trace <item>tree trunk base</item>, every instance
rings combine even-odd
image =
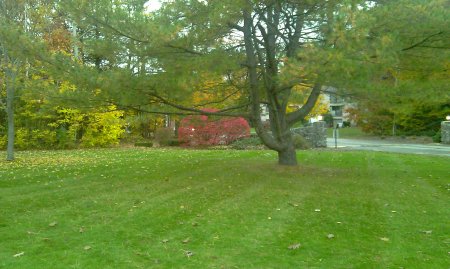
[[[297,166],[298,165],[297,160],[296,152],[294,147],[289,147],[289,148],[283,151],[279,151],[278,154],[278,161],[279,165],[293,166]]]

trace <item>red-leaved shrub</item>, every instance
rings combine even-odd
[[[248,123],[244,118],[240,117],[233,118],[229,117],[223,118],[215,118],[204,115],[188,116],[182,119],[178,131],[178,138],[182,146],[199,146],[222,145],[229,144],[237,139],[250,136],[250,127]],[[205,111],[212,112],[218,111],[211,109],[205,109]]]

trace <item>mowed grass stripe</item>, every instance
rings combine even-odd
[[[279,241],[284,242],[290,237],[298,238],[303,246],[303,251],[298,256],[302,266],[306,268],[364,268],[368,264],[380,264],[373,259],[378,255],[378,248],[370,243],[376,242],[373,235],[383,233],[383,228],[377,224],[379,220],[379,208],[367,193],[373,193],[373,190],[362,190],[358,187],[364,184],[361,180],[355,181],[355,173],[366,176],[362,177],[367,181],[367,163],[363,161],[355,161],[359,171],[348,168],[331,176],[318,178],[313,181],[314,187],[310,190],[310,194],[303,205],[296,220],[288,230],[293,232]],[[333,163],[345,163],[341,156],[334,156]],[[292,261],[283,268],[294,267],[297,263]],[[334,238],[328,238],[328,234],[333,234]],[[348,257],[344,261],[342,257]],[[268,255],[267,260],[271,259]]]
[[[419,260],[432,268],[444,268],[449,265],[449,261],[441,258],[446,256],[448,244],[450,213],[448,206],[448,192],[443,196],[437,195],[440,191],[435,184],[425,180],[417,174],[424,173],[428,175],[436,173],[442,175],[449,171],[443,166],[438,166],[432,169],[426,163],[436,163],[432,157],[422,159],[425,166],[416,161],[411,162],[407,156],[392,154],[385,154],[384,158],[373,159],[372,167],[380,167],[384,169],[372,169],[375,178],[373,182],[379,189],[380,196],[379,201],[384,203],[382,212],[386,219],[387,233],[386,237],[389,238],[389,243],[384,249],[384,258],[386,262],[386,267],[400,267],[407,262],[415,262]],[[400,175],[406,173],[406,178]],[[403,170],[399,172],[396,167]]]
[[[45,152],[49,165],[39,161],[31,169],[23,163],[14,165],[10,170],[0,172],[0,201],[7,210],[0,213],[0,267],[11,268],[297,268],[445,268],[447,262],[448,232],[448,193],[441,191],[446,185],[448,159],[383,153],[311,151],[299,152],[300,166],[296,168],[281,168],[274,163],[275,154],[267,151],[210,151],[113,149],[115,150],[52,152]],[[40,156],[36,153],[23,153],[28,164]],[[61,157],[78,160],[72,164],[66,161],[59,165],[57,161]],[[302,243],[298,250],[289,250],[288,245]],[[3,176],[14,170],[16,181]],[[422,227],[430,227],[432,234],[421,233]],[[16,209],[29,202],[30,206],[26,211]],[[22,251],[26,252],[20,259],[11,256]],[[59,221],[55,228],[47,225],[52,220]],[[184,254],[189,250],[195,254],[189,258]],[[333,233],[336,237],[328,240],[327,233]],[[56,179],[65,179],[58,188]],[[86,163],[79,155],[91,160]],[[43,168],[58,170],[52,173]],[[36,183],[37,176],[43,177]],[[186,244],[181,241],[190,238]],[[420,214],[419,210],[429,212]]]
[[[61,207],[61,204],[59,204],[60,208],[58,208],[58,214],[55,214],[55,212],[49,212],[53,215],[53,219],[58,219],[58,215],[63,215],[60,217],[66,217],[68,216],[64,216],[64,212],[74,212],[75,214],[76,215],[86,211],[78,210],[74,210],[70,207],[71,203],[68,203],[68,208]],[[130,183],[126,183],[122,186],[121,190],[122,194],[128,195],[129,194],[136,194],[134,191],[129,189],[136,189],[144,190],[144,191],[143,195],[147,198],[149,197],[149,193],[144,189],[147,189],[146,187],[143,189],[142,188],[135,188],[138,186],[133,186],[132,187]],[[164,199],[166,200],[171,198],[171,196],[176,196],[175,192],[180,190],[176,190],[172,189],[167,190],[167,194],[164,195]],[[94,199],[91,199],[96,201],[101,201],[103,195],[104,197],[105,195],[106,194],[102,194],[97,191],[94,195]],[[157,200],[155,201],[150,201],[151,203],[149,204],[162,204],[163,202],[164,201]],[[78,201],[79,204],[83,204],[83,197],[79,197],[77,201]],[[120,215],[121,211],[113,210],[113,214],[117,214]],[[106,221],[104,220],[105,216],[103,216],[99,219],[100,223]],[[89,189],[95,186],[88,186],[84,189]],[[59,227],[64,228],[63,224],[61,223],[60,222]],[[200,181],[200,182],[204,187],[205,183],[204,181]],[[94,205],[100,207],[101,207],[101,204],[97,204],[99,205]],[[165,185],[161,184],[161,186],[168,186],[167,184]],[[119,223],[115,223],[116,225],[120,225],[120,221]],[[161,221],[161,218],[159,218],[158,221]],[[95,217],[96,213],[92,215]],[[178,180],[174,180],[175,183]],[[183,192],[187,192],[184,189]],[[87,194],[88,198],[90,198],[89,194],[88,196]],[[152,197],[152,200],[154,200],[154,197]],[[42,215],[42,211],[40,214]],[[125,217],[129,217],[131,216],[127,216]],[[104,224],[108,224],[110,223],[106,223]],[[131,208],[131,203],[130,206]]]
[[[51,180],[45,179],[45,174],[38,174],[36,179],[43,179],[38,183],[34,182],[22,185],[22,187],[15,186],[12,191],[5,189],[5,198],[12,197],[16,202],[20,202],[20,200],[29,197],[33,198],[38,193],[41,195],[52,194],[64,196],[65,200],[72,198],[65,196],[71,193],[75,195],[83,194],[83,191],[94,189],[102,193],[109,193],[113,190],[134,192],[132,186],[136,188],[141,188],[140,184],[134,185],[144,179],[146,182],[145,188],[150,192],[154,189],[148,181],[154,181],[154,185],[159,184],[161,189],[164,185],[167,189],[174,188],[170,185],[165,185],[159,180],[163,178],[168,180],[171,175],[176,174],[172,169],[167,169],[165,173],[156,174],[148,173],[142,178],[136,181],[136,176],[129,172],[130,165],[118,166],[114,168],[103,167],[98,171],[90,170],[83,176],[75,176],[76,179],[71,178]],[[132,168],[132,170],[137,170],[138,174],[142,174],[141,170],[145,170],[153,164],[149,161],[145,160],[147,167],[138,164],[139,168]],[[62,171],[63,174],[65,172],[70,173],[70,171]],[[124,183],[128,185],[123,189]],[[87,191],[86,196],[90,195]]]
[[[223,185],[222,195],[225,199],[221,202],[207,207],[203,217],[198,219],[199,223],[198,228],[191,228],[190,225],[186,226],[181,226],[175,233],[179,235],[177,240],[174,245],[169,244],[175,253],[179,252],[179,241],[184,237],[191,237],[192,241],[191,247],[196,250],[196,245],[202,246],[203,251],[197,253],[200,259],[218,263],[239,265],[239,257],[246,257],[251,256],[257,259],[257,256],[252,256],[252,249],[263,247],[257,238],[265,234],[270,227],[263,227],[263,223],[269,223],[269,226],[273,225],[268,219],[269,213],[273,213],[279,207],[284,207],[288,206],[288,200],[283,193],[281,200],[281,205],[277,207],[273,198],[271,193],[279,191],[270,184],[278,184],[266,171],[265,178],[257,176],[252,180],[245,181],[250,185],[236,187],[235,184],[241,180],[232,181],[240,176],[231,174],[230,179],[222,183]],[[176,261],[172,260],[166,266],[176,265]],[[227,255],[222,254],[223,249],[227,249]],[[234,245],[242,247],[234,249]],[[255,230],[257,234],[254,237]],[[278,181],[283,179],[277,178]],[[245,179],[245,175],[241,175]]]

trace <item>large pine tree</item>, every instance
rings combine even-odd
[[[97,101],[115,104],[119,107],[155,113],[190,114],[211,114],[227,116],[243,116],[250,120],[264,144],[278,152],[279,163],[283,165],[296,165],[297,161],[290,128],[306,117],[314,106],[324,85],[333,86],[343,92],[362,98],[389,98],[389,94],[378,94],[382,92],[398,92],[405,89],[402,79],[410,85],[424,85],[423,81],[443,81],[432,85],[445,85],[448,69],[448,14],[445,0],[430,0],[369,1],[359,0],[275,0],[256,1],[246,0],[212,1],[188,0],[164,1],[161,10],[149,12],[144,8],[146,1],[89,1],[74,0],[58,3],[54,9],[65,16],[68,23],[77,27],[73,33],[73,42],[80,54],[80,60],[60,55],[56,58],[46,57],[35,51],[49,66],[55,76],[63,72],[66,78],[79,86],[77,93],[93,92]],[[205,80],[223,80],[215,90],[228,92],[215,95],[217,99],[208,101],[207,105],[225,101],[230,105],[217,112],[205,112],[201,104],[195,104],[189,101]],[[261,120],[260,111],[262,103],[268,107],[271,125],[266,129]],[[310,89],[305,99],[299,98],[299,85]],[[301,102],[302,106],[297,111],[287,111],[289,104]],[[406,89],[413,96],[419,96],[426,90]],[[442,87],[435,87],[430,90],[445,97]],[[385,77],[395,78],[396,83],[385,85]],[[32,48],[28,46],[25,52],[29,54]]]

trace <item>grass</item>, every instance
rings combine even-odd
[[[106,149],[99,150],[20,152],[16,163],[0,162],[0,268],[301,268],[448,268],[450,263],[449,254],[449,178],[448,158],[368,152],[304,151],[297,153],[302,165],[296,168],[275,166],[275,153],[268,151],[206,151],[131,149]],[[290,250],[288,246],[301,243],[300,248]],[[333,234],[334,238],[328,239],[327,234]]]

